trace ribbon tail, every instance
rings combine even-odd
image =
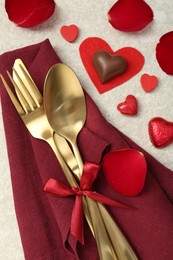
[[[83,211],[82,200],[82,196],[80,195],[76,195],[75,203],[73,208],[71,222],[71,233],[83,246],[84,244],[84,239],[83,222]]]
[[[59,197],[65,197],[69,196],[74,195],[74,191],[70,188],[64,184],[55,179],[51,178],[49,179],[48,180],[44,186],[44,188],[43,188],[45,192],[50,193]]]
[[[112,206],[118,207],[121,208],[129,208],[129,207],[123,204],[118,202],[111,199],[96,192],[90,191],[84,191],[83,194],[88,197],[92,199],[100,202],[107,205]]]

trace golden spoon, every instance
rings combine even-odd
[[[86,107],[84,94],[82,88],[78,79],[75,74],[67,65],[63,64],[55,64],[49,71],[45,80],[44,89],[44,105],[48,120],[54,131],[62,136],[69,141],[71,145],[78,163],[80,169],[80,173],[78,174],[77,179],[80,180],[82,174],[83,164],[76,142],[77,136],[80,131],[85,123],[86,113]],[[104,223],[96,202],[87,197],[86,196],[86,201],[88,205],[89,212],[91,217],[91,221],[93,225],[94,232],[99,254],[101,259],[112,260],[117,258],[110,242]]]
[[[45,110],[50,124],[54,130],[56,132],[61,135],[68,140],[71,144],[73,149],[80,168],[80,174],[78,174],[77,179],[80,180],[82,172],[83,167],[83,163],[76,143],[77,136],[83,126],[85,122],[86,114],[86,110],[85,97],[82,88],[78,79],[74,72],[65,64],[57,64],[52,67],[48,73],[45,81],[44,90],[45,95],[44,100]],[[93,226],[98,227],[98,230],[96,227],[95,237],[98,244],[98,249],[105,250],[112,247],[113,249],[114,255],[113,259],[126,260],[136,260],[137,258],[133,250],[128,242],[117,225],[111,217],[105,207],[100,203],[96,203],[87,198],[87,202],[89,207]],[[103,233],[105,233],[103,228],[104,224],[109,235],[105,234],[107,238],[104,243]],[[108,260],[109,259],[106,255],[104,259]],[[100,220],[102,224],[98,224],[98,220]],[[97,232],[99,232],[99,236],[97,237]],[[101,212],[101,218],[103,219],[100,219],[100,212]]]
[[[45,109],[48,116],[49,123],[56,132],[61,135],[70,142],[80,169],[82,174],[83,165],[82,161],[76,142],[77,136],[80,131],[85,123],[86,115],[86,106],[84,94],[82,88],[78,79],[74,73],[69,67],[64,64],[56,64],[50,70],[46,79],[45,88]]]

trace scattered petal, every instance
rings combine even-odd
[[[108,14],[109,21],[114,28],[121,31],[129,32],[133,32],[138,31],[142,29],[148,25],[153,19],[153,12],[149,5],[144,2],[146,1],[140,0],[118,0],[112,7],[109,11]]]
[[[159,64],[159,65],[164,72],[170,75],[173,75],[173,47],[172,49],[173,43],[173,31],[171,31],[165,34],[161,37],[159,42],[156,47],[156,57]]]
[[[147,166],[146,161],[144,155],[140,152],[136,150],[132,149],[124,149],[120,150],[115,150],[108,153],[104,156],[103,163],[103,168],[104,172],[107,182],[115,191],[125,195],[132,196],[136,195],[140,192],[142,191],[145,181],[147,169]]]
[[[6,0],[5,2],[5,6],[9,19],[17,25],[21,27],[33,27],[37,25],[42,23],[52,16],[54,12],[55,8],[55,4],[54,0]]]

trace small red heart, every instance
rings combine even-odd
[[[137,114],[137,110],[138,106],[136,98],[132,95],[129,95],[127,96],[125,101],[119,104],[118,103],[117,109],[123,114],[129,115],[133,115]]]
[[[130,149],[124,149],[120,150],[115,150],[108,153],[104,156],[103,163],[103,168],[105,176],[106,179],[108,184],[117,192],[118,192],[122,194],[131,196],[136,195],[141,191],[144,185],[146,176],[147,166],[145,158],[142,153],[136,150]]]
[[[157,117],[150,120],[148,127],[150,139],[154,146],[159,148],[164,147],[168,145],[173,142],[173,122],[166,121],[166,120],[160,117]]]
[[[81,44],[79,48],[81,59],[85,68],[87,72],[94,84],[100,94],[110,90],[119,85],[122,84],[134,76],[140,71],[143,66],[144,62],[144,57],[137,49],[130,47],[125,47],[120,49],[116,51],[113,51],[106,41],[105,41],[100,38],[95,37],[91,37],[86,39],[81,43]],[[101,83],[96,71],[92,62],[92,58],[95,53],[100,50],[103,50],[107,52],[111,55],[119,55],[123,57],[127,61],[128,67],[126,71],[121,75],[103,84]]]
[[[141,77],[140,81],[141,81],[142,88],[143,88],[145,92],[149,92],[153,90],[157,87],[158,83],[158,79],[155,75],[143,74]]]
[[[66,41],[70,42],[74,42],[78,36],[79,30],[77,26],[73,24],[72,25],[66,26],[65,25],[61,27],[60,31],[61,33],[61,34]]]

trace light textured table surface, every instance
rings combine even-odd
[[[55,14],[46,22],[38,27],[29,29],[17,27],[16,25],[9,21],[4,6],[4,1],[0,1],[0,12],[1,16],[0,27],[0,54],[18,48],[36,43],[48,38],[64,63],[72,67],[77,74],[83,86],[96,102],[102,112],[109,121],[121,131],[150,153],[164,165],[173,170],[173,144],[161,149],[154,148],[149,139],[148,132],[148,123],[150,119],[157,116],[162,117],[169,121],[173,122],[173,77],[165,74],[160,68],[156,60],[155,53],[155,49],[160,37],[173,29],[173,5],[172,0],[147,0],[146,2],[150,5],[154,12],[154,21],[148,25],[145,29],[137,33],[125,33],[115,30],[108,22],[107,17],[107,13],[110,8],[116,1],[112,0],[107,1],[103,0],[90,0],[86,1],[76,0],[71,1],[67,0],[60,1],[56,1],[57,6]],[[95,36],[99,37],[107,41],[114,50],[127,46],[134,47],[141,51],[145,58],[145,63],[140,73],[122,85],[110,91],[100,95],[97,91],[86,72],[82,64],[79,54],[79,46],[84,39]],[[19,233],[15,216],[11,186],[9,169],[3,125],[2,115],[0,109],[0,208],[0,260],[23,260],[24,258]],[[117,104],[123,101],[128,94],[132,94],[137,97],[139,104],[139,111],[137,116],[132,117],[123,115],[118,112],[116,108]],[[145,93],[140,84],[140,77],[143,73],[147,73],[157,75],[159,83],[158,87],[151,93]],[[60,29],[62,25],[69,25],[74,23],[79,27],[80,33],[77,39],[74,43],[69,43],[64,40],[60,34]]]

